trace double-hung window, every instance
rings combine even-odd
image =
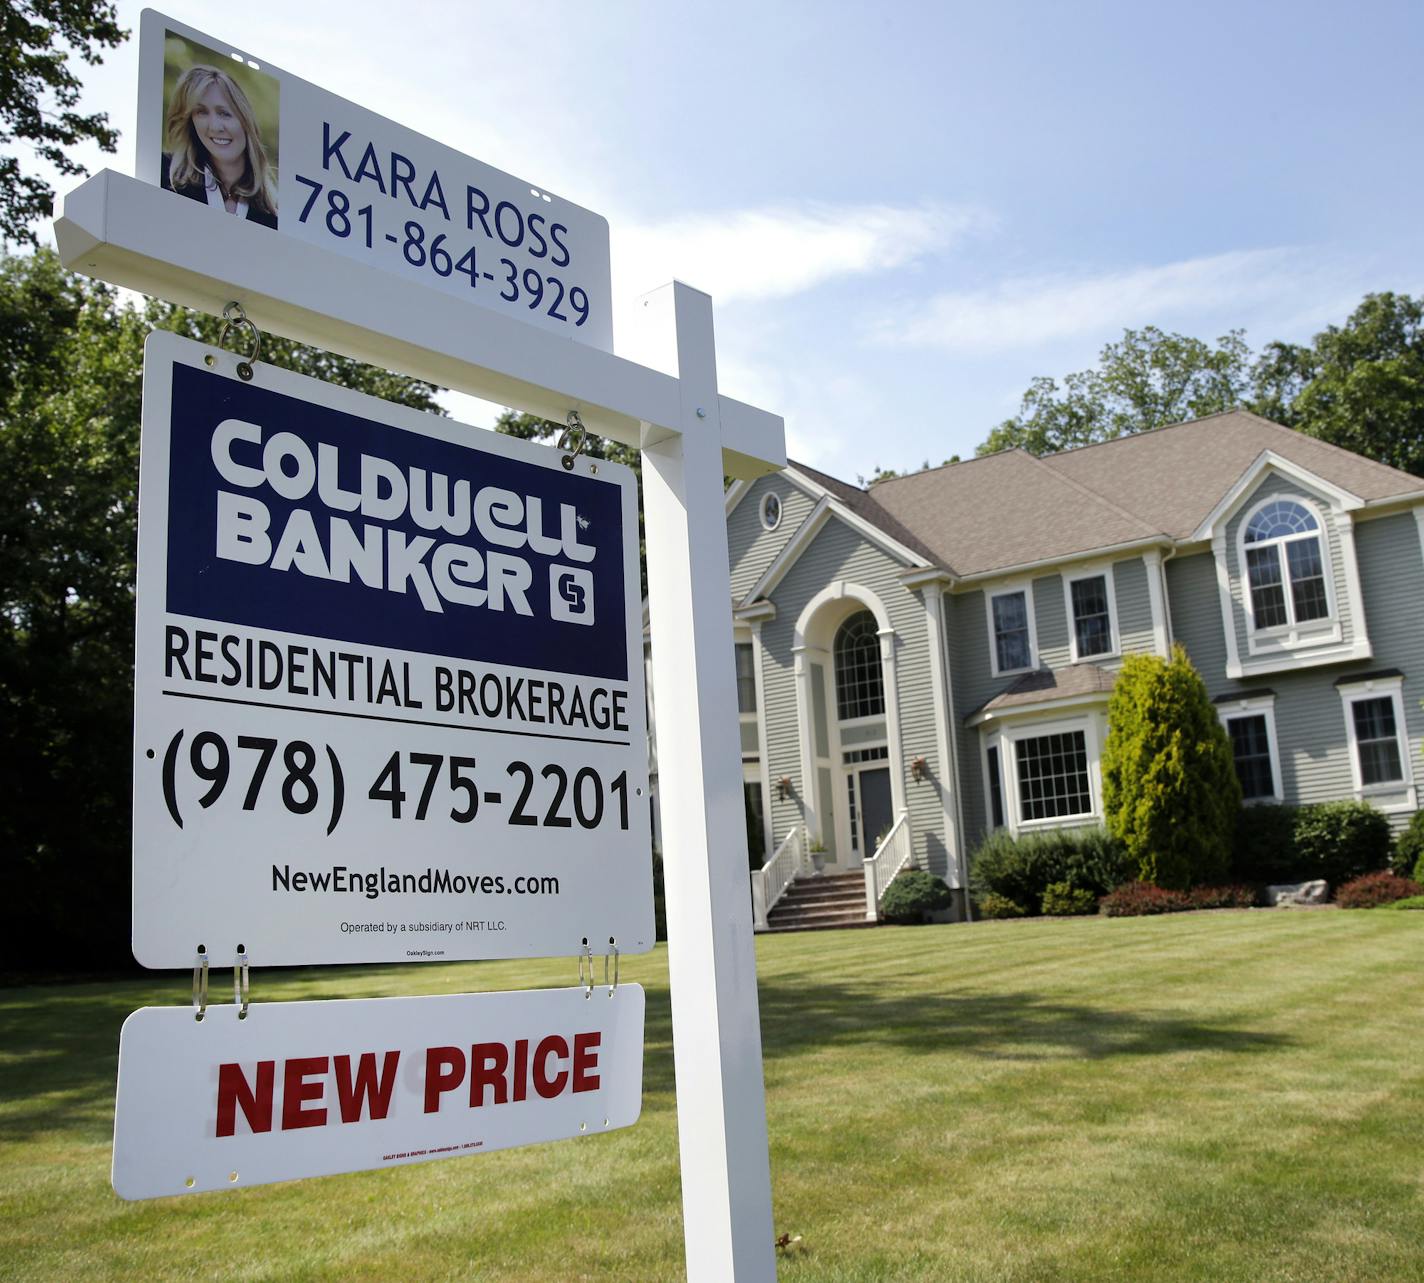
[[[1267,693],[1219,703],[1218,711],[1231,743],[1235,767],[1244,802],[1279,802],[1283,798],[1281,773],[1274,718],[1274,694]]]
[[[1035,666],[1035,639],[1028,589],[1026,587],[991,594],[989,598],[990,610],[990,627],[994,675],[1027,670]]]
[[[751,643],[736,643],[734,648],[737,688],[738,710],[740,714],[755,714],[757,710],[754,648]]]
[[[1336,683],[1343,702],[1356,796],[1373,798],[1384,810],[1413,809],[1415,802],[1413,771],[1402,696],[1403,678],[1392,672],[1354,681]]]
[[[1323,534],[1318,519],[1302,502],[1283,498],[1270,501],[1252,515],[1244,531],[1243,546],[1253,628],[1258,631],[1289,627],[1330,618],[1331,608]]]
[[[1119,650],[1113,580],[1110,568],[1091,573],[1067,576],[1065,580],[1068,612],[1071,624],[1072,658],[1074,663],[1092,658],[1116,655]]]

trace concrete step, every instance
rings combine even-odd
[[[778,904],[768,916],[768,924],[774,926],[793,924],[825,923],[848,924],[865,920],[865,911],[863,901],[857,909],[838,906],[820,907],[791,907],[784,909]]]

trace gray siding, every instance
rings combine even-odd
[[[758,479],[729,516],[727,525],[731,594],[734,600],[740,602],[795,533],[815,506],[815,501],[781,472]],[[761,500],[770,491],[774,491],[782,501],[782,518],[775,531],[766,531],[760,519]]]
[[[983,781],[983,751],[979,730],[965,727],[964,718],[1009,684],[1011,678],[993,678],[989,650],[986,594],[981,589],[946,597],[946,627],[952,694],[952,716],[959,743],[960,789],[966,851],[973,854],[987,827]]]
[[[1416,787],[1421,783],[1420,745],[1424,742],[1424,632],[1419,627],[1420,603],[1424,603],[1424,564],[1418,527],[1411,513],[1358,523],[1356,541],[1365,613],[1374,652],[1372,659],[1230,680],[1225,675],[1226,660],[1213,556],[1201,555],[1172,559],[1167,566],[1171,615],[1176,638],[1184,645],[1213,697],[1265,689],[1273,690],[1284,799],[1291,803],[1307,803],[1352,797],[1353,782],[1344,707],[1335,684],[1341,678],[1395,667],[1404,673],[1402,698]]]
[[[1112,567],[1121,653],[1153,653],[1156,644],[1151,611],[1151,600],[1148,585],[1149,569],[1141,557],[1114,562]]]
[[[801,771],[793,650],[794,627],[807,603],[834,581],[845,580],[873,592],[885,606],[893,628],[900,723],[903,792],[910,817],[916,858],[943,877],[947,872],[939,797],[934,781],[941,778],[942,764],[937,761],[933,702],[923,603],[898,581],[906,567],[832,515],[771,595],[778,615],[763,626],[768,751],[773,788],[771,807],[775,841],[779,843],[793,826],[801,823],[805,783]],[[845,806],[837,763],[834,778],[827,796],[836,815]],[[917,783],[910,778],[909,763],[916,756],[925,756],[931,779]],[[792,796],[778,801],[774,782],[784,775],[793,781]]]
[[[1040,668],[1055,669],[1071,664],[1071,652],[1063,581],[1060,574],[1038,578],[1032,581],[1033,605],[1038,647],[1038,663]]]

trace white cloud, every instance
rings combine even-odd
[[[617,218],[611,225],[615,299],[637,297],[676,278],[707,292],[721,305],[735,301],[778,299],[801,293],[833,279],[901,267],[927,254],[943,250],[988,220],[978,212],[935,205],[916,206],[807,204],[742,210],[649,224]]]
[[[1234,252],[1090,275],[1053,274],[1011,279],[985,289],[943,293],[882,318],[872,327],[872,337],[887,344],[980,352],[1017,349],[1149,324],[1167,324],[1178,318],[1228,317],[1228,325],[1241,326],[1267,310],[1277,314],[1311,306],[1322,295],[1328,268],[1318,270],[1299,249],[1275,248]]]

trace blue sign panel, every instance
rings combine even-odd
[[[620,487],[417,433],[180,363],[173,370],[168,510],[166,610],[176,614],[352,643],[619,681],[630,679]]]

